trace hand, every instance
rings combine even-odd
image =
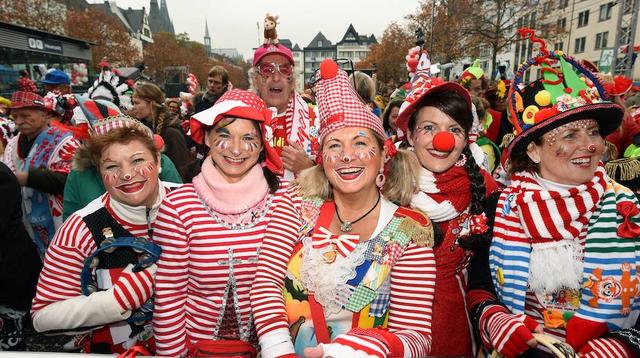
[[[323,344],[320,344],[314,347],[309,347],[304,349],[304,357],[307,358],[320,358],[324,357],[324,353]]]
[[[155,264],[139,272],[132,272],[132,266],[130,265],[122,271],[118,279],[114,285],[114,296],[121,308],[123,312],[134,310],[140,307],[152,296],[153,292],[154,278],[157,267]]]
[[[23,187],[27,185],[28,175],[28,171],[18,171],[20,172],[16,172],[16,177],[21,187],[22,185]]]
[[[292,143],[282,149],[282,159],[285,169],[289,170],[297,175],[301,171],[314,165],[314,163],[308,158],[306,153],[303,148],[298,145],[294,143]]]
[[[628,348],[621,342],[614,338],[598,338],[588,341],[580,350],[577,356],[584,358],[630,358],[634,356]]]
[[[509,358],[518,356],[530,348],[536,347],[537,343],[532,332],[543,333],[542,327],[532,318],[522,314],[516,315],[502,311],[498,311],[489,315],[487,318],[481,317],[481,327],[483,327],[482,338],[485,345],[493,348],[503,355]]]

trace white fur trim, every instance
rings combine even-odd
[[[582,251],[579,243],[572,239],[559,240],[545,243],[533,244],[530,258],[529,273],[529,285],[532,291],[550,294],[564,288],[579,290],[582,279],[583,264],[582,259]]]

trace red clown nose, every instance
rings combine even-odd
[[[453,135],[449,132],[438,132],[433,138],[433,148],[439,151],[448,152],[452,151],[455,145],[455,139]]]

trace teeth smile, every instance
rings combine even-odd
[[[342,168],[344,169],[340,169],[337,171],[341,174],[352,174],[357,173],[363,170],[361,169],[363,168]]]
[[[591,159],[589,158],[582,158],[578,159],[575,159],[571,160],[571,163],[580,165],[581,164],[586,164],[590,163]]]
[[[225,157],[226,160],[233,163],[240,163],[244,161],[244,158],[234,159],[236,158]]]

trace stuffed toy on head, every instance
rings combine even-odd
[[[279,16],[273,16],[267,13],[265,17],[264,24],[264,45],[275,44],[279,44],[279,41],[276,29],[277,23],[278,25],[277,19],[278,21]]]

